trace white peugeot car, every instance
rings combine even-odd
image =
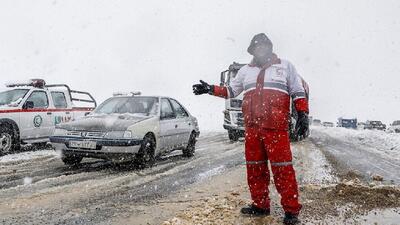
[[[61,150],[63,162],[68,165],[79,164],[84,157],[108,159],[134,159],[136,163],[142,166],[148,166],[153,164],[157,156],[176,150],[182,150],[184,156],[189,157],[194,155],[196,139],[200,135],[197,119],[190,114],[179,102],[174,99],[166,97],[146,96],[122,95],[112,97],[104,102],[90,114],[85,117],[67,123],[59,124],[50,140],[57,150]]]

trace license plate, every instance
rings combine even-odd
[[[73,148],[86,149],[96,149],[96,145],[97,145],[96,141],[70,141],[69,144],[69,146]]]

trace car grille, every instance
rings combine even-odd
[[[94,132],[78,131],[68,131],[67,136],[81,137],[94,138],[102,138],[104,137],[106,133],[104,132]]]

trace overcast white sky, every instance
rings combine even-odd
[[[11,80],[25,80],[38,77],[46,79],[47,83],[65,83],[76,89],[89,91],[101,102],[117,91],[141,91],[146,95],[162,95],[174,97],[183,103],[197,117],[203,130],[222,130],[222,112],[225,100],[209,96],[193,96],[191,85],[201,79],[215,84],[219,83],[219,73],[234,61],[247,62],[251,59],[246,50],[252,36],[264,31],[274,43],[275,52],[281,57],[293,62],[300,74],[309,82],[311,93],[311,115],[319,119],[334,121],[341,115],[355,115],[361,120],[378,119],[387,123],[400,118],[400,16],[400,1],[347,0],[247,1],[224,0],[216,1],[185,1],[173,0],[167,1],[67,0],[35,1],[1,0],[0,8],[0,85]]]

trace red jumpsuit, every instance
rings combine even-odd
[[[269,192],[268,188],[270,180],[270,173],[268,167],[268,161],[270,162],[276,188],[281,196],[281,204],[285,212],[294,214],[298,214],[301,208],[299,201],[298,187],[292,163],[292,156],[290,148],[289,136],[288,132],[290,115],[290,96],[294,100],[296,111],[303,111],[308,113],[308,102],[305,96],[305,91],[302,78],[298,75],[293,65],[289,62],[285,60],[281,60],[276,57],[262,69],[251,65],[247,65],[241,68],[236,76],[231,82],[230,86],[226,87],[214,86],[214,95],[226,98],[232,98],[244,92],[242,109],[245,123],[245,151],[248,183],[254,205],[260,208],[269,209],[270,205]]]

